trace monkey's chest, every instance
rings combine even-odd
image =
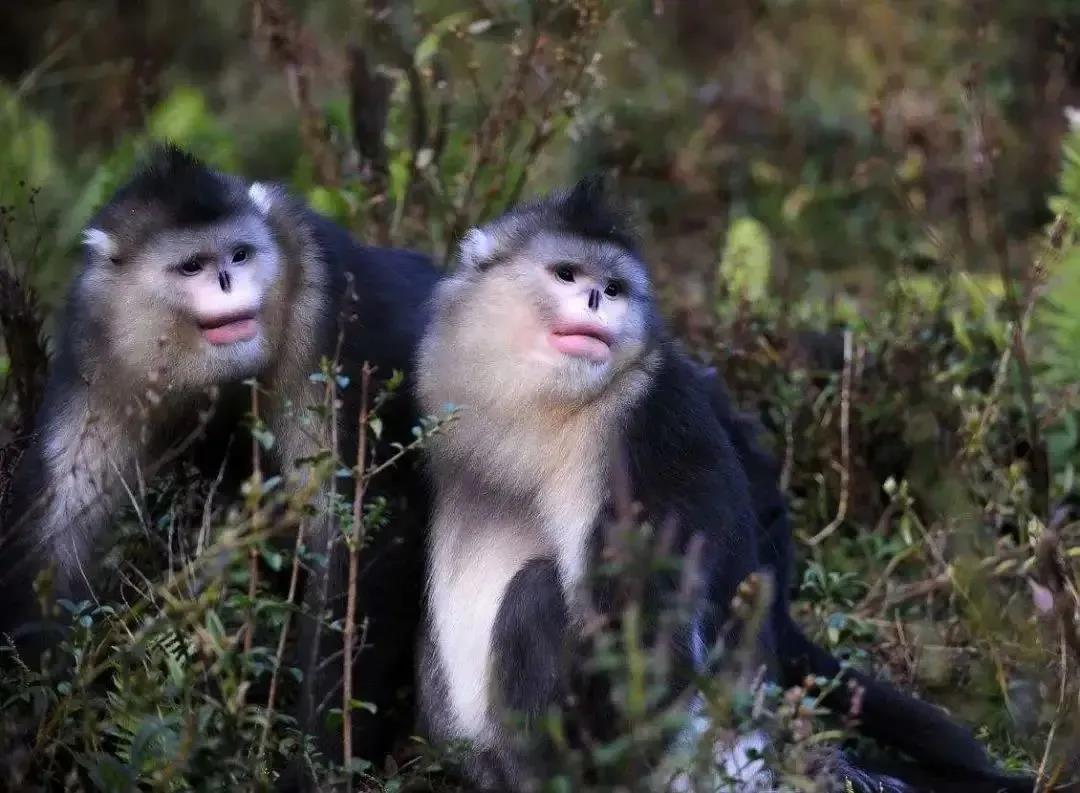
[[[432,626],[452,711],[461,736],[481,741],[491,726],[492,641],[500,611],[512,581],[531,560],[548,559],[555,563],[566,602],[573,616],[584,573],[589,539],[600,506],[577,501],[559,500],[557,508],[536,510],[492,509],[475,500],[469,504],[443,502],[438,506],[434,523],[430,591]]]

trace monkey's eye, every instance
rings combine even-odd
[[[556,267],[554,273],[559,280],[569,283],[573,283],[575,280],[575,271],[572,266],[563,264]]]
[[[193,276],[201,272],[203,268],[203,263],[199,258],[193,257],[182,262],[179,266],[180,273],[186,276]]]
[[[247,246],[239,246],[234,251],[232,257],[232,263],[237,264],[247,261],[251,254],[251,249]]]
[[[617,298],[623,291],[622,285],[615,281],[610,281],[605,288],[605,294],[611,298]]]

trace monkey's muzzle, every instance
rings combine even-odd
[[[204,338],[211,344],[218,346],[228,345],[250,340],[255,337],[258,329],[257,322],[254,314],[236,314],[199,322],[200,329]]]
[[[550,333],[550,342],[555,349],[568,356],[585,358],[596,363],[605,363],[611,358],[611,347],[614,341],[612,334],[602,324],[587,322],[557,324]]]

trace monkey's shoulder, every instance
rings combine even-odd
[[[661,361],[651,385],[629,418],[625,440],[635,496],[654,519],[663,520],[674,516],[682,525],[684,535],[699,530],[715,537],[720,531],[729,538],[736,537],[745,542],[752,542],[756,532],[750,484],[728,426],[733,414],[718,412],[711,389],[724,387],[718,378],[708,377],[706,372],[672,344],[663,344]]]
[[[356,288],[371,297],[397,300],[416,305],[426,301],[441,275],[429,256],[412,250],[371,246],[360,243],[346,229],[309,209],[304,216],[322,256],[338,279],[332,287],[342,287],[346,273],[355,278]]]

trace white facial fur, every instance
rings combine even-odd
[[[156,377],[170,387],[195,388],[251,376],[266,364],[271,352],[266,328],[259,316],[268,295],[283,267],[274,237],[262,215],[255,212],[226,221],[191,229],[168,229],[154,236],[137,250],[125,251],[102,230],[91,229],[83,236],[92,253],[92,262],[81,283],[89,305],[104,308],[103,320],[117,359],[135,371],[130,374]],[[249,338],[223,344],[212,343],[205,327],[239,316],[255,317],[255,333]],[[198,257],[199,271],[184,273],[184,263]],[[224,289],[222,275],[228,280]]]

